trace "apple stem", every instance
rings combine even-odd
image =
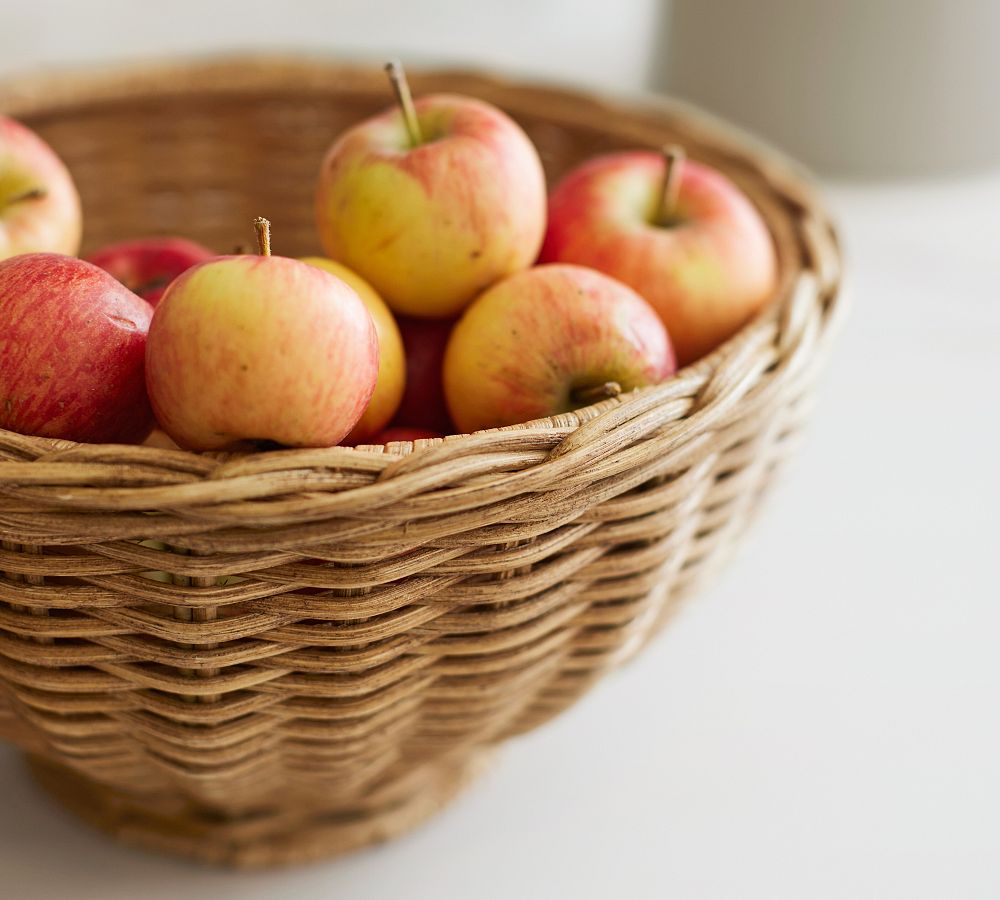
[[[597,385],[574,389],[571,394],[573,402],[580,405],[590,405],[617,396],[622,393],[621,385],[613,380]]]
[[[43,188],[32,188],[8,201],[8,204],[11,205],[26,201],[42,199],[48,194]]]
[[[385,68],[403,116],[405,126],[412,147],[419,146],[423,141],[419,123],[406,75],[401,63],[397,61],[391,61],[386,64]]]
[[[259,255],[264,256],[271,256],[270,232],[271,224],[266,218],[258,217],[254,219],[254,226],[256,233]]]
[[[663,146],[662,153],[665,165],[663,178],[657,211],[656,222],[661,225],[669,225],[674,221],[677,203],[680,189],[681,175],[686,154],[683,148],[679,145],[674,144]]]

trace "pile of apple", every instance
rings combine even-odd
[[[271,254],[269,223],[256,219],[258,254],[222,256],[183,238],[142,238],[117,244],[78,260],[82,211],[70,174],[36,134],[0,116],[0,428],[41,436],[91,442],[143,442],[157,425],[174,443],[194,451],[260,446],[320,447],[413,439],[501,426],[566,412],[662,380],[733,335],[775,290],[777,262],[770,234],[753,204],[720,172],[684,158],[680,149],[616,153],[591,159],[568,174],[547,198],[544,172],[536,149],[521,128],[495,106],[460,95],[432,95],[413,101],[399,67],[389,64],[397,105],[343,133],[325,155],[316,192],[317,231],[328,258],[293,259]]]

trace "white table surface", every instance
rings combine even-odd
[[[933,186],[832,186],[829,193],[846,233],[855,306],[825,379],[810,434],[737,560],[714,588],[696,600],[657,643],[557,722],[508,746],[492,772],[440,818],[393,844],[340,861],[289,872],[235,875],[121,849],[68,818],[30,785],[13,750],[0,749],[0,896],[9,900],[177,900],[253,900],[331,898],[432,900],[634,898],[725,900],[940,900],[1000,897],[1000,596],[995,569],[1000,533],[1000,173]]]

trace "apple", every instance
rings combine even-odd
[[[144,384],[144,352],[153,308],[105,272],[82,260],[51,253],[24,254],[0,262],[0,427],[25,434],[83,442],[140,442],[150,431],[154,423]]]
[[[442,372],[445,349],[455,320],[428,320],[400,317],[398,322],[405,351],[406,379],[404,393],[393,425],[427,429],[445,434],[454,432],[444,395]]]
[[[398,426],[394,426],[384,429],[366,443],[375,444],[383,444],[395,442],[410,442],[422,439],[442,438],[442,434],[428,429]]]
[[[681,366],[697,360],[734,334],[774,293],[777,281],[777,256],[768,228],[752,202],[725,175],[708,166],[684,160],[673,147],[666,156],[652,152],[623,152],[596,157],[573,170],[555,188],[549,201],[549,226],[539,261],[581,264],[595,268],[628,284],[653,305],[667,327]]]
[[[459,429],[470,431],[507,425],[564,413],[620,393],[663,381],[675,371],[675,360],[667,332],[653,308],[629,287],[597,271],[575,265],[555,264],[536,267],[506,278],[477,298],[457,323],[448,342],[444,363],[444,390],[452,417]]]
[[[161,298],[167,287],[175,278],[192,266],[215,257],[215,253],[201,245],[182,237],[145,237],[110,244],[87,256],[87,260],[108,272],[131,290],[155,306]]]
[[[335,446],[357,424],[374,390],[378,373],[378,340],[372,318],[354,289],[328,272],[294,259],[270,255],[269,224],[263,219],[255,221],[262,255],[223,256],[188,269],[169,287],[156,309],[149,336],[146,358],[148,392],[162,429],[183,448],[194,450],[234,449],[259,440],[300,447]]]
[[[82,216],[79,196],[69,172],[56,154],[38,135],[13,119],[0,115],[0,260],[21,254],[49,252],[73,256],[78,252],[82,231]]]
[[[355,291],[365,305],[373,320],[378,338],[379,350],[379,371],[375,390],[367,407],[361,418],[343,442],[350,444],[366,443],[377,432],[384,428],[396,412],[403,397],[406,374],[406,364],[402,339],[396,321],[388,307],[370,284],[348,268],[331,260],[318,257],[306,257],[302,261],[327,271],[341,279]]]
[[[498,108],[468,97],[448,94],[429,95],[412,102],[400,69],[389,67],[400,105],[350,128],[331,146],[322,164],[316,199],[318,229],[326,254],[365,277],[396,313],[427,318],[454,317],[480,292],[498,279],[529,266],[535,260],[545,231],[545,178],[536,149],[521,128]]]

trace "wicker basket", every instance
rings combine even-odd
[[[812,190],[786,161],[688,108],[659,105],[641,107],[466,73],[425,73],[412,76],[415,91],[455,90],[495,102],[520,120],[540,149],[550,178],[598,151],[680,141],[691,155],[726,170],[758,204],[773,231],[783,270],[780,292],[768,309],[718,352],[664,384],[570,414],[507,429],[380,448],[279,451],[248,455],[203,455],[141,447],[79,445],[0,432],[0,736],[26,750],[39,781],[76,813],[125,840],[208,861],[258,866],[322,857],[386,839],[432,814],[477,772],[490,748],[553,717],[639,648],[725,560],[798,431],[838,308],[839,253],[830,223]],[[272,218],[277,252],[293,256],[317,251],[311,196],[321,154],[338,131],[390,102],[380,68],[254,58],[32,80],[0,86],[0,108],[38,130],[66,160],[84,196],[87,248],[140,233],[184,233],[225,251],[244,238],[255,214]]]

